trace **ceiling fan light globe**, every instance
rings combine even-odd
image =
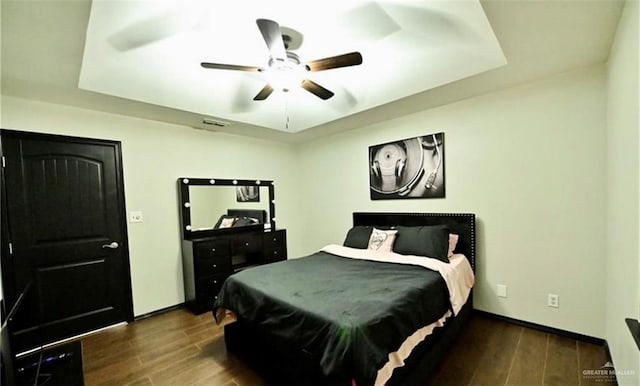
[[[306,73],[300,65],[290,63],[286,63],[280,66],[270,67],[266,72],[268,83],[272,85],[274,89],[287,92],[296,87],[300,86],[304,79],[305,79]]]

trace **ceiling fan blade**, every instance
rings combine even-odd
[[[286,52],[279,24],[273,20],[265,19],[257,19],[256,22],[270,52],[271,57],[275,60],[284,61],[287,59]]]
[[[252,99],[256,101],[262,100],[265,100],[274,90],[271,85],[267,84],[263,87],[263,89]]]
[[[315,60],[307,63],[306,66],[307,70],[314,72],[337,68],[359,65],[362,63],[362,55],[358,52],[352,52],[346,54]]]
[[[205,62],[201,62],[201,66],[205,68],[211,69],[234,70],[238,71],[255,72],[259,72],[264,70],[258,67],[250,66],[237,65],[225,64],[213,63]]]
[[[301,87],[315,95],[321,99],[326,100],[332,97],[334,93],[318,84],[316,82],[306,79],[302,82]]]

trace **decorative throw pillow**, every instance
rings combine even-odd
[[[397,230],[381,230],[373,227],[369,241],[367,249],[380,251],[387,252],[391,252],[397,232]]]
[[[454,255],[456,246],[459,239],[459,235],[455,234],[449,234],[449,238],[448,242],[449,246],[448,251],[448,257],[450,258]]]
[[[397,238],[393,247],[393,251],[400,254],[423,256],[435,258],[448,263],[449,235],[449,228],[445,225],[436,225],[432,226],[417,226],[413,227],[401,226],[397,226],[398,233]]]
[[[343,245],[350,248],[367,249],[369,241],[373,228],[374,227],[368,226],[355,226],[349,230],[344,241]]]

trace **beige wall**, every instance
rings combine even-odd
[[[308,177],[301,189],[306,203],[305,252],[310,252],[327,243],[342,242],[354,211],[459,211],[476,213],[479,227],[479,258],[475,305],[478,309],[597,337],[604,337],[604,321],[601,306],[605,299],[605,266],[606,117],[605,68],[599,65],[563,74],[537,82],[467,100],[325,138],[301,146],[299,163]],[[368,187],[368,146],[386,142],[441,131],[445,132],[446,154],[446,199],[370,201]],[[547,293],[560,295],[560,309],[547,308]],[[498,298],[495,293],[497,283],[508,285],[508,299]]]
[[[2,96],[2,128],[117,140],[122,142],[126,211],[143,211],[144,223],[128,224],[134,305],[134,314],[139,315],[184,302],[181,260],[177,178],[183,176],[275,180],[279,227],[291,228],[289,246],[292,254],[298,252],[295,218],[297,214],[296,175],[294,157],[295,153],[291,145],[209,132],[157,122]]]
[[[611,52],[607,69],[608,83],[607,124],[608,128],[607,209],[608,222],[607,267],[607,296],[601,309],[604,313],[606,321],[606,336],[617,371],[634,371],[635,377],[624,374],[618,375],[619,385],[640,385],[640,354],[623,319],[640,317],[640,248],[639,203],[640,199],[639,178],[639,152],[640,128],[639,113],[640,99],[638,95],[639,75],[639,11],[638,1],[628,1],[623,12]]]

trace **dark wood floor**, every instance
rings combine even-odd
[[[211,314],[194,315],[182,308],[111,329],[83,339],[85,385],[198,385],[243,386],[264,385],[263,379],[240,360],[226,353],[222,329],[214,324]],[[527,385],[612,385],[611,381],[583,375],[583,370],[598,370],[608,361],[603,347],[553,335],[489,318],[481,315],[475,315],[454,346],[443,360],[438,371],[432,379],[425,381],[425,385]]]

